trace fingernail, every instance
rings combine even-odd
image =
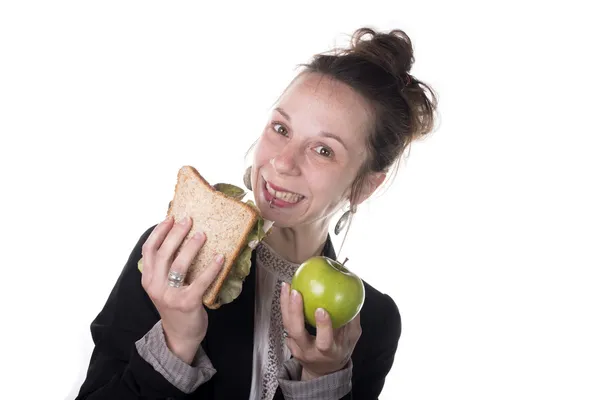
[[[169,215],[163,220],[163,223],[167,223],[171,221],[172,217],[173,216]]]
[[[194,234],[194,239],[200,240],[201,239],[204,237],[204,233],[200,231],[199,231]]]
[[[185,216],[178,222],[182,225],[186,225],[189,219],[189,218],[187,215]]]
[[[218,254],[215,258],[215,261],[219,264],[221,264],[223,262],[224,258],[222,254]]]
[[[322,320],[325,319],[325,312],[323,308],[318,308],[316,311],[316,317]]]
[[[300,298],[300,294],[297,290],[293,289],[292,292],[292,296],[293,300],[298,300]]]

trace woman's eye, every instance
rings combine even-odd
[[[331,157],[332,155],[332,151],[326,147],[324,146],[319,146],[316,148],[316,152],[320,155],[326,157]]]
[[[287,129],[281,124],[276,123],[274,124],[273,125],[273,129],[279,134],[286,136],[288,135]]]

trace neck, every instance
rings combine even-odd
[[[320,223],[291,228],[282,228],[273,226],[271,233],[265,238],[265,242],[284,258],[290,262],[300,264],[312,257],[321,254],[326,243],[328,231],[328,220]]]

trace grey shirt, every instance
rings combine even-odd
[[[161,321],[158,321],[149,332],[135,343],[138,353],[145,360],[168,381],[184,393],[191,393],[204,383],[211,379],[214,374],[218,372],[213,366],[210,360],[201,347],[199,349],[192,363],[188,365],[171,352],[166,343]],[[302,366],[293,358],[285,361],[278,373],[277,379],[286,400],[312,399],[317,400],[338,400],[351,391],[352,362],[343,370],[313,380],[301,381]]]

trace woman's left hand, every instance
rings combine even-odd
[[[290,291],[290,284],[283,283],[280,297],[283,325],[288,334],[286,342],[294,358],[298,360],[303,367],[302,380],[314,379],[340,370],[345,368],[350,360],[353,350],[361,335],[360,314],[347,324],[335,330],[333,329],[331,320],[327,312],[322,309],[318,309],[315,316],[317,324],[317,332],[316,337],[306,332],[302,296],[298,291]]]

